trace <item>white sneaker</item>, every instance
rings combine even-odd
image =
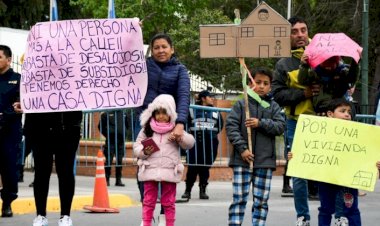
[[[304,221],[304,217],[302,216],[298,218],[296,224],[296,226],[310,226],[310,221],[306,220],[307,221]]]
[[[71,216],[64,215],[60,220],[59,218],[58,225],[59,226],[73,226],[72,221],[70,217]]]
[[[39,215],[33,220],[33,226],[48,226],[48,219],[46,217]]]
[[[337,219],[335,219],[335,226],[348,226],[349,224],[348,219],[345,217],[341,217]]]
[[[140,226],[143,226],[144,224],[142,219]],[[152,220],[153,225],[155,222],[154,217]],[[165,225],[164,224],[164,226],[165,226]]]
[[[158,217],[158,226],[166,226],[166,219],[164,214],[160,214]]]

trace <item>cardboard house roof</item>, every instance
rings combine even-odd
[[[248,57],[257,58],[282,57],[290,57],[290,38],[291,26],[289,22],[277,12],[264,2],[261,2],[239,25],[235,24],[220,24],[200,25],[200,58]]]

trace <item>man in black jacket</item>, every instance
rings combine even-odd
[[[11,202],[17,198],[18,189],[17,166],[16,168],[17,156],[17,148],[21,141],[21,114],[16,114],[13,108],[13,103],[19,100],[20,74],[13,71],[10,67],[12,56],[11,50],[8,46],[0,45],[0,174],[2,179],[3,187],[1,191],[2,207],[2,217],[12,217],[13,215],[11,207]]]
[[[186,188],[185,192],[182,196],[183,199],[191,199],[191,191],[198,174],[199,176],[199,199],[209,199],[209,197],[206,193],[206,188],[208,184],[208,180],[210,175],[209,171],[217,156],[218,146],[219,143],[218,136],[223,127],[223,120],[219,112],[214,111],[197,109],[190,109],[190,116],[188,124],[189,128],[188,129],[189,133],[193,135],[196,140],[196,144],[188,153],[188,168],[186,176]],[[201,105],[207,107],[213,107],[214,95],[207,90],[203,90],[198,94],[197,105]]]

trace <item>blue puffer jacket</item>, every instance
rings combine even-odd
[[[147,58],[148,80],[148,86],[146,95],[144,101],[143,106],[137,110],[137,116],[139,116],[144,109],[146,109],[149,104],[153,102],[156,97],[161,94],[169,94],[173,96],[175,100],[177,107],[177,111],[178,117],[175,123],[181,123],[186,124],[188,115],[190,100],[190,81],[187,68],[182,64],[173,56],[167,63],[161,63],[157,62],[151,57]]]

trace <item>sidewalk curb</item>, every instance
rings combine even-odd
[[[34,198],[19,198],[12,202],[12,209],[14,214],[22,214],[35,213],[36,211]],[[119,208],[132,207],[141,205],[141,203],[132,199],[132,198],[126,195],[118,194],[110,194],[109,199],[110,207],[115,208]],[[84,212],[83,206],[93,204],[93,196],[74,196],[71,211],[83,210]],[[60,212],[60,204],[59,197],[49,197],[47,203],[47,212]],[[2,204],[1,200],[0,204]]]

